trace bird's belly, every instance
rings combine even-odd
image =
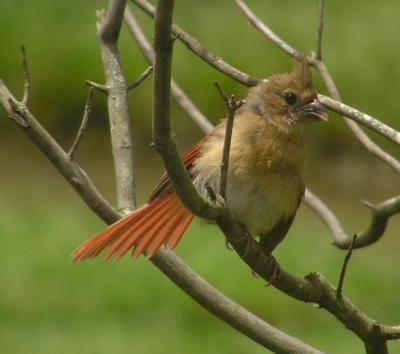
[[[236,179],[232,176],[228,184],[227,195],[228,204],[235,218],[246,226],[253,235],[262,235],[267,234],[279,223],[286,219],[290,219],[296,212],[302,192],[302,184],[296,176],[282,176],[281,174],[269,173],[260,184],[252,184],[247,180]]]

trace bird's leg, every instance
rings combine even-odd
[[[248,256],[251,246],[252,242],[256,242],[255,241],[253,237],[249,232],[245,226],[239,223],[243,231],[242,232],[243,238],[245,238],[245,243],[244,252],[242,256],[241,254],[241,258],[245,258]]]
[[[268,267],[272,269],[271,273],[269,277],[269,280],[267,285],[270,285],[274,283],[276,279],[280,277],[281,273],[281,269],[279,264],[276,260],[272,253],[267,253],[261,249],[260,252],[262,257],[266,257],[266,262],[268,265]]]
[[[272,272],[270,278],[270,284],[272,284],[280,274],[280,269],[279,265],[275,259],[269,251],[265,251],[259,242],[257,242],[244,225],[240,224],[243,230],[242,233],[244,239],[245,245],[243,255],[242,253],[241,258],[246,258],[249,254],[252,247],[256,247],[256,251],[260,257],[266,257],[265,262],[272,268]],[[257,273],[253,270],[250,271],[254,277],[258,277]]]
[[[260,253],[262,257],[266,257],[266,261],[268,265],[272,269],[268,285],[273,284],[274,281],[279,277],[281,272],[279,263],[277,262],[275,258],[272,254],[273,251],[276,247],[284,238],[285,234],[274,233],[264,237],[260,237],[259,246],[260,244]]]

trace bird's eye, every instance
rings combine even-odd
[[[287,91],[286,90],[283,94],[283,96],[288,104],[291,105],[295,104],[297,100],[297,96],[293,92]]]

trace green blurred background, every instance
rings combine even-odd
[[[50,164],[0,110],[1,164],[0,245],[0,352],[8,353],[264,353],[263,349],[210,315],[184,294],[146,260],[103,263],[100,259],[71,266],[69,255],[77,245],[104,227],[103,223],[91,212]],[[23,91],[19,45],[27,45],[33,84],[32,111],[64,147],[69,148],[80,122],[87,93],[85,79],[103,82],[103,74],[95,28],[95,10],[107,6],[107,1],[22,1],[2,0],[0,4],[0,76],[18,96]],[[400,4],[396,1],[375,2],[338,0],[327,1],[324,42],[324,58],[346,101],[399,129],[400,51],[398,44]],[[176,251],[197,271],[226,294],[278,327],[328,353],[362,353],[363,348],[359,340],[325,312],[291,299],[253,277],[236,255],[225,248],[223,236],[216,228],[195,222]],[[391,169],[365,152],[337,115],[332,114],[330,124],[312,126],[307,134],[309,155],[307,183],[338,213],[350,234],[367,227],[369,214],[358,202],[361,197],[377,203],[399,192],[399,178]],[[176,1],[175,20],[210,49],[232,64],[257,78],[290,69],[291,60],[253,29],[232,1],[187,1]],[[385,237],[377,244],[354,253],[345,284],[345,293],[372,317],[390,324],[400,323],[398,260],[400,221],[398,216],[392,218]],[[330,245],[330,234],[306,207],[301,207],[293,228],[275,254],[284,268],[300,276],[318,270],[336,284],[344,254]],[[174,54],[174,76],[214,124],[225,115],[225,109],[212,81],[218,78],[227,91],[243,97],[247,89],[206,65],[177,41]],[[248,2],[257,14],[292,45],[306,52],[314,50],[319,1],[270,1],[253,0]],[[151,139],[151,80],[147,80],[130,97],[135,143],[139,202],[144,202],[163,171],[160,159],[149,146]],[[110,201],[115,202],[105,99],[97,92],[91,120],[78,154],[79,161]],[[133,81],[148,66],[124,27],[121,40],[121,52],[129,81]],[[203,135],[174,103],[173,121],[181,150],[197,141]],[[151,39],[152,23],[140,10],[134,11]],[[372,133],[374,139],[399,158],[399,149]],[[400,353],[400,344],[390,343],[391,353]],[[317,79],[318,88],[324,92],[321,82]]]

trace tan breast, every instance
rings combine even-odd
[[[229,167],[227,191],[227,201],[236,219],[247,226],[253,235],[267,234],[282,218],[290,218],[296,211],[304,189],[303,176],[303,165],[304,151],[302,135],[298,128],[280,124],[275,121],[268,120],[247,112],[236,116],[232,139]],[[194,176],[194,185],[207,198],[207,192],[204,186],[208,182],[216,192],[218,192],[221,161],[225,128],[224,122],[217,128],[204,144],[200,157],[195,163],[193,168]]]

